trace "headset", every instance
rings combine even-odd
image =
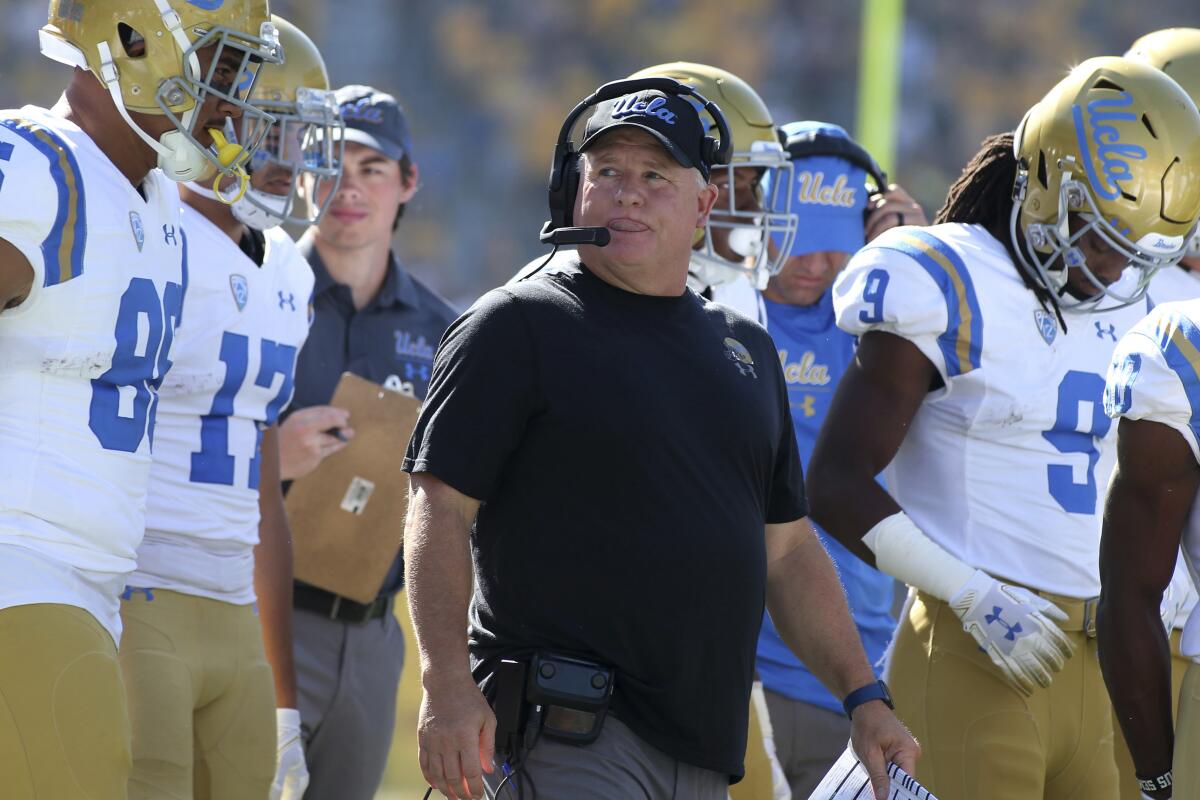
[[[554,245],[584,245],[607,246],[611,237],[606,227],[572,227],[572,214],[580,179],[579,154],[570,138],[574,126],[586,111],[608,100],[643,91],[659,91],[665,94],[691,96],[707,111],[716,124],[719,141],[705,135],[701,149],[702,160],[708,166],[728,164],[731,155],[732,139],[728,124],[719,107],[688,85],[670,78],[655,77],[614,81],[605,84],[574,107],[564,122],[555,147],[548,189],[550,219],[544,225],[539,237],[541,242]]]
[[[809,130],[786,136],[780,129],[780,141],[792,160],[811,157],[834,157],[842,159],[865,171],[870,179],[874,182],[879,192],[886,192],[888,185],[888,176],[869,152],[855,141],[818,130]],[[864,211],[864,218],[870,214],[869,205]]]

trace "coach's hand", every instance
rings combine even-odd
[[[294,480],[312,472],[323,459],[345,447],[355,433],[349,426],[349,411],[333,406],[323,405],[304,408],[293,412],[279,427],[279,441],[281,476],[283,480]]]
[[[890,778],[887,771],[889,763],[894,763],[916,778],[916,762],[920,755],[920,746],[883,701],[873,700],[854,708],[851,718],[851,747],[868,772],[876,799],[885,800],[890,796]]]
[[[279,708],[277,712],[277,769],[275,778],[270,790],[269,800],[301,800],[310,781],[301,741],[301,722],[299,712],[294,709]]]
[[[476,800],[485,797],[482,773],[492,773],[496,722],[494,714],[468,673],[460,678],[443,677],[436,683],[426,682],[418,723],[419,762],[424,777],[430,786],[452,800]]]
[[[978,569],[967,582],[949,601],[950,606],[963,623],[964,628],[990,657],[1013,686],[1028,697],[1037,687],[1049,687],[1053,673],[1061,669],[1074,650],[1073,644],[1051,618],[1064,622],[1068,616],[1052,603],[1023,588],[1002,583]]]
[[[888,229],[904,225],[923,226],[929,225],[925,213],[921,205],[915,200],[901,187],[896,184],[891,184],[885,193],[872,195],[868,200],[868,211],[864,228],[864,239],[869,242]]]

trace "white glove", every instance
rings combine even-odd
[[[1183,611],[1195,605],[1196,593],[1182,555],[1179,555],[1171,581],[1165,589],[1160,607],[1160,615],[1169,637],[1174,627],[1183,625],[1188,617]]]
[[[1074,650],[1073,644],[1049,617],[1064,621],[1069,617],[1053,604],[1023,588],[1002,583],[977,569],[968,581],[949,600],[950,606],[963,623],[964,628],[990,657],[1013,686],[1028,697],[1037,686],[1048,687],[1053,673],[1061,669]]]
[[[276,775],[270,790],[269,800],[301,800],[310,781],[301,740],[301,722],[298,710],[282,708],[276,710],[277,724],[277,764]]]

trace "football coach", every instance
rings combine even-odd
[[[847,706],[855,751],[869,768],[878,798],[886,798],[888,760],[912,772],[919,748],[889,709],[890,699],[866,659],[833,566],[810,526],[785,384],[774,345],[762,327],[686,288],[692,241],[716,201],[709,168],[728,159],[728,127],[718,122],[718,138],[708,138],[696,107],[707,102],[682,84],[661,78],[610,83],[579,104],[563,125],[554,158],[545,242],[578,245],[575,263],[487,293],[449,328],[437,353],[428,394],[404,461],[412,489],[404,543],[409,598],[417,637],[424,694],[418,726],[420,765],[429,784],[449,798],[478,798],[507,781],[532,798],[722,800],[742,774],[755,648],[765,602],[783,639]],[[570,141],[574,123],[591,110],[579,147]]]

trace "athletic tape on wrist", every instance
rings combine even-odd
[[[862,539],[875,555],[877,568],[908,585],[915,587],[944,601],[948,601],[972,576],[976,571],[927,537],[904,512],[898,512],[878,522]]]

